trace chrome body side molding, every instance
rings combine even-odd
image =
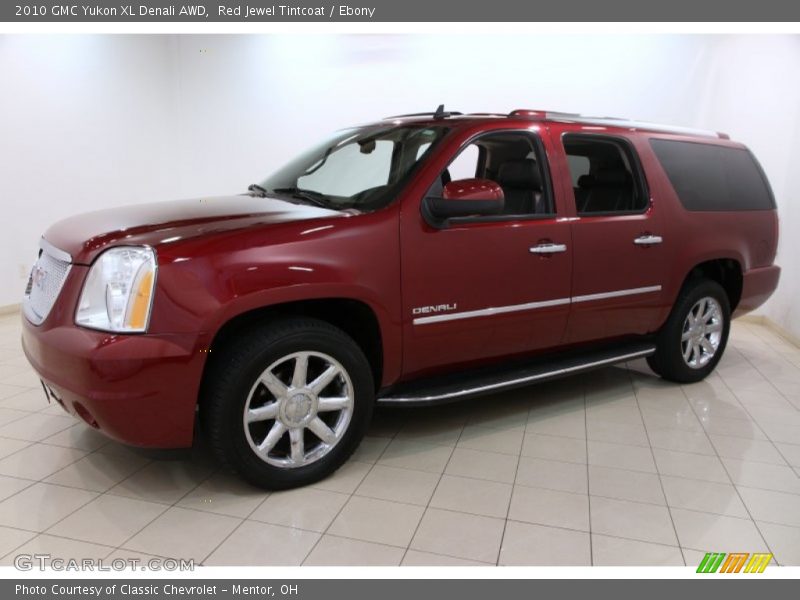
[[[561,298],[546,301],[534,302],[516,305],[511,305],[453,313],[415,318],[413,321],[414,325],[421,325],[432,323],[449,321],[502,314],[521,311],[532,310],[561,305],[570,303],[570,298]]]
[[[514,312],[533,310],[574,303],[594,301],[633,295],[652,293],[661,291],[662,285],[652,285],[643,287],[591,294],[513,305],[495,307],[414,318],[413,325],[421,325],[465,319],[490,316]]]
[[[651,286],[600,293],[583,295],[572,297],[571,302],[576,303],[614,298],[619,297],[657,292],[662,290],[662,285],[655,285]]]

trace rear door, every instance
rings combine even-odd
[[[670,246],[673,241],[663,235],[663,213],[652,199],[636,148],[636,139],[623,135],[596,133],[594,128],[562,124],[553,126],[553,134],[563,151],[562,166],[569,175],[575,212],[572,220],[573,270],[571,308],[565,343],[578,343],[650,332],[659,326],[665,302],[663,288],[668,271]]]
[[[554,202],[554,188],[549,169],[550,142],[544,129],[502,130],[475,137],[465,135],[444,151],[433,187],[440,181],[474,177],[490,178],[502,186],[506,197],[506,215],[465,219],[441,228],[430,225],[419,208],[426,191],[403,205],[401,227],[402,281],[404,314],[404,374],[408,376],[509,356],[558,345],[562,340],[568,316],[572,263],[572,248],[569,222],[563,219],[563,207]],[[532,161],[539,170],[539,176],[530,175]]]

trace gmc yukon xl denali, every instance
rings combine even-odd
[[[731,319],[761,305],[776,288],[780,270],[774,264],[779,224],[770,187],[752,153],[726,135],[622,120],[528,110],[502,114],[450,114],[441,107],[434,113],[400,116],[338,132],[240,195],[115,208],[66,219],[45,231],[23,301],[23,346],[49,397],[90,426],[123,443],[152,447],[188,447],[199,427],[220,459],[255,485],[283,489],[320,480],[347,460],[366,431],[376,404],[421,405],[466,398],[644,357],[657,375],[679,384],[700,381],[714,369],[725,350]]]

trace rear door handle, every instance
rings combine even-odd
[[[661,236],[649,234],[640,236],[634,239],[634,244],[642,246],[647,246],[659,244],[663,242],[663,238]]]
[[[542,243],[530,248],[529,251],[535,254],[549,254],[566,252],[567,248],[566,244],[546,243]]]

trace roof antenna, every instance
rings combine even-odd
[[[437,120],[444,119],[447,115],[447,114],[444,109],[444,104],[440,104],[436,110],[433,116],[434,119]]]

